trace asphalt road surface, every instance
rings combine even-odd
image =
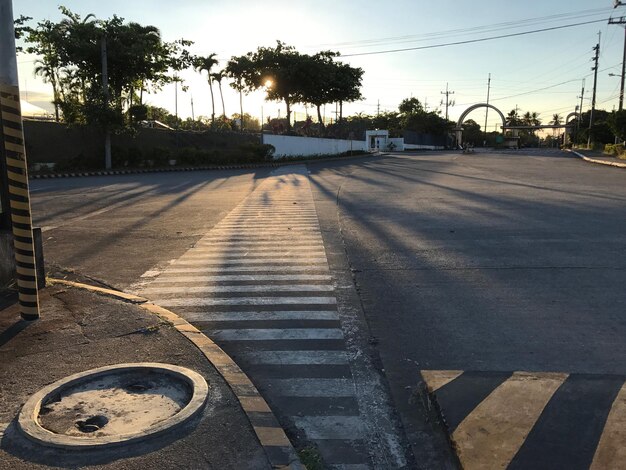
[[[438,427],[428,420],[418,393],[423,371],[455,371],[441,387],[441,397],[453,397],[455,389],[474,391],[476,405],[514,372],[556,373],[567,391],[571,381],[587,380],[585,374],[601,377],[626,377],[626,171],[583,162],[567,154],[553,151],[523,151],[516,153],[406,153],[345,161],[308,164],[309,179],[330,271],[335,280],[338,312],[348,347],[365,348],[372,361],[353,374],[383,374],[413,453],[407,456],[406,465],[423,468],[450,468],[456,464]],[[44,228],[44,248],[47,262],[73,269],[122,289],[137,283],[146,271],[158,272],[180,257],[264,182],[272,170],[152,174],[56,180],[32,181],[34,223]],[[593,418],[604,422],[621,382],[607,379],[587,394],[572,397],[606,404]],[[534,428],[516,459],[549,451],[537,447]],[[595,445],[579,458],[583,464],[593,457],[603,426],[595,430]],[[573,413],[567,427],[584,427],[583,418]]]

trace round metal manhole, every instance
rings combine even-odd
[[[33,395],[22,408],[18,420],[19,427],[29,439],[45,445],[64,448],[98,448],[136,441],[161,434],[189,420],[201,410],[208,396],[208,386],[203,376],[186,368],[162,363],[136,363],[103,367],[70,376],[51,384]]]

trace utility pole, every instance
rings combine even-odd
[[[38,319],[40,315],[36,266],[27,165],[20,102],[19,84],[17,68],[12,0],[0,0],[0,106],[2,110],[0,117],[0,173],[2,186],[0,193],[3,221],[12,228],[19,306],[22,319],[30,321]]]
[[[624,41],[623,56],[621,74],[621,81],[619,101],[619,111],[623,111],[624,91],[624,87],[626,67],[626,26],[624,28]],[[613,24],[626,25],[626,21],[626,17],[623,16],[618,18],[609,18],[608,24]],[[616,4],[615,7],[619,6],[619,4]]]
[[[191,96],[191,109],[192,117],[192,121],[195,121],[194,107],[193,96],[192,94]]]
[[[485,138],[485,142],[486,144],[487,134],[487,127],[488,111],[489,107],[486,107],[485,120],[484,130]],[[491,74],[489,72],[488,79],[488,87],[486,104],[489,105],[490,91]]]
[[[597,77],[599,56],[600,50],[600,45],[601,33],[599,30],[598,35],[598,44],[592,49],[596,52],[593,59],[594,63],[594,67],[590,70],[594,70],[594,80],[592,96],[592,105],[590,114],[590,118],[588,140],[587,147],[589,147],[591,143],[591,132],[596,102]]]
[[[102,73],[102,77],[103,95],[106,109],[108,110],[109,104],[108,70],[107,55],[107,44],[106,35],[103,35],[101,39],[101,51]],[[111,169],[112,165],[111,150],[111,137],[109,127],[107,122],[105,132],[105,169]]]
[[[379,116],[380,112],[380,101],[378,98],[377,105],[377,117]]]
[[[583,102],[585,87],[585,78],[583,78],[582,81],[582,86],[580,98],[580,102],[579,113],[577,123],[577,133],[578,133],[580,129],[580,125],[582,118],[583,106]]]
[[[178,128],[178,81],[178,77],[176,76],[174,77],[175,87],[175,115],[176,121],[175,119],[176,124],[176,128]]]
[[[449,102],[449,95],[455,94],[454,93],[454,91],[449,91],[448,88],[448,83],[446,83],[446,91],[444,92],[439,92],[444,95],[445,95],[445,118],[447,122],[449,115],[448,111],[449,107],[454,105],[454,102],[450,103]]]

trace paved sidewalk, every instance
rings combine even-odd
[[[137,305],[81,289],[55,285],[41,291],[42,318],[34,323],[21,321],[16,304],[0,311],[0,469],[63,468],[81,467],[127,469],[145,468],[172,469],[187,468],[270,469],[266,455],[237,399],[229,387],[199,349],[168,323]],[[44,448],[27,441],[15,427],[15,419],[25,401],[44,386],[71,374],[111,364],[142,361],[167,363],[186,367],[201,374],[209,385],[209,398],[201,415],[169,435],[113,450],[71,452]]]

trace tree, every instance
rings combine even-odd
[[[399,106],[399,110],[401,114],[415,114],[424,112],[424,109],[420,101],[416,98],[410,97],[412,98],[407,98],[402,101]]]
[[[463,138],[464,142],[471,143],[474,145],[478,145],[482,142],[483,138],[483,134],[481,130],[481,127],[478,123],[471,119],[467,119],[463,124]]]
[[[33,18],[22,15],[21,14],[18,18],[14,19],[14,31],[15,39],[18,40],[26,36],[26,34],[32,29],[25,24]],[[16,54],[24,51],[23,47],[16,45]]]
[[[329,98],[332,101],[339,102],[339,113],[338,120],[342,122],[343,116],[343,103],[357,101],[363,98],[360,90],[364,71],[360,68],[354,68],[347,64],[334,64],[334,69],[332,79],[332,90]]]
[[[220,94],[223,109],[223,113],[222,116],[226,116],[224,101],[221,83],[223,78],[225,77],[225,75],[224,71],[219,71],[214,73],[213,74],[212,72],[211,77],[214,81],[218,83]]]
[[[319,126],[324,128],[321,110],[322,105],[332,102],[333,89],[336,70],[336,64],[333,63],[333,58],[338,54],[328,51],[324,51],[311,56],[310,55],[302,56],[302,66],[305,71],[304,76],[306,79],[301,83],[300,98],[302,102],[310,104],[316,108]]]
[[[250,52],[244,56],[251,66],[247,69],[242,81],[246,91],[250,92],[264,87],[266,91],[266,100],[273,101],[283,101],[286,106],[287,132],[291,130],[291,109],[292,105],[301,101],[302,97],[302,85],[307,81],[305,62],[301,54],[297,52],[293,46],[289,46],[277,40],[277,45],[273,47],[260,47],[254,52]]]
[[[560,115],[558,114],[553,114],[553,117],[551,121],[550,122],[551,125],[555,125],[557,126],[562,124],[562,119]]]
[[[72,123],[94,123],[108,127],[124,125],[124,112],[126,108],[132,108],[136,90],[140,89],[140,99],[145,86],[158,89],[174,80],[173,74],[190,66],[192,58],[186,48],[192,42],[181,39],[173,42],[163,42],[158,29],[153,26],[145,26],[132,22],[128,23],[116,16],[106,20],[98,20],[91,14],[83,18],[64,7],[60,7],[64,19],[57,23],[46,20],[29,29],[26,40],[29,45],[26,51],[40,56],[36,72],[52,84],[57,116],[62,109],[64,121]],[[101,44],[106,41],[109,87],[106,94],[102,88],[102,73]]]
[[[322,51],[312,55],[301,55],[306,78],[302,85],[300,101],[306,104],[310,104],[316,108],[320,127],[324,127],[321,111],[322,104],[339,103],[339,110],[338,121],[343,120],[343,103],[355,101],[362,98],[360,90],[363,73],[363,69],[351,67],[350,65],[333,61],[340,54],[330,51]]]
[[[217,54],[213,53],[208,56],[204,57],[196,57],[194,60],[194,66],[198,72],[207,71],[207,80],[209,85],[211,98],[211,107],[212,111],[211,116],[211,121],[213,125],[215,122],[215,106],[213,89],[212,84],[212,78],[211,71],[214,66],[218,64],[218,60],[216,59],[216,55]]]
[[[505,119],[506,120],[506,124],[510,126],[517,126],[521,125],[521,120],[518,114],[517,109],[512,109],[507,115]]]
[[[606,121],[608,125],[611,130],[620,141],[626,141],[626,110],[619,110],[615,111],[608,116]]]
[[[562,120],[561,116],[557,113],[554,113],[552,119],[550,122],[550,125],[558,126],[562,124]],[[558,129],[554,127],[553,132],[553,136],[555,136],[555,137],[559,134],[560,134]]]
[[[232,57],[230,61],[229,61],[225,70],[226,75],[233,80],[230,85],[233,88],[239,92],[241,124],[241,130],[244,130],[247,113],[244,114],[243,109],[243,94],[246,89],[245,82],[244,83],[245,77],[252,76],[252,64],[246,56],[239,57]]]

